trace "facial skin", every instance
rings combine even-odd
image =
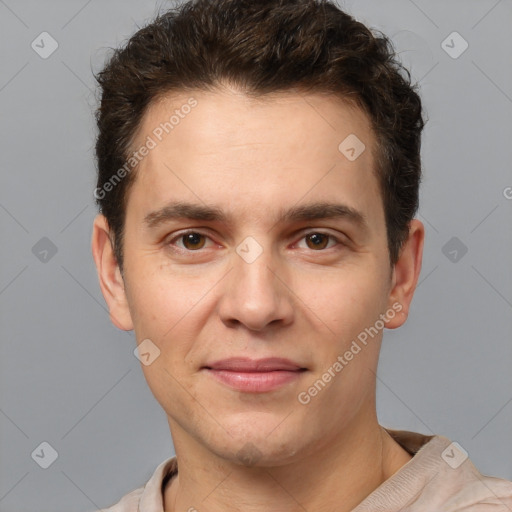
[[[296,397],[313,385],[361,333],[398,302],[403,309],[384,324],[390,330],[405,323],[421,267],[424,227],[418,219],[411,222],[409,238],[396,265],[390,268],[383,206],[373,169],[375,140],[367,117],[359,110],[329,95],[284,93],[253,101],[235,89],[226,88],[217,92],[176,93],[152,104],[141,124],[134,147],[139,148],[154,129],[192,96],[198,105],[141,161],[128,199],[124,243],[124,277],[120,272],[113,255],[105,219],[99,214],[94,222],[92,246],[102,290],[114,324],[122,330],[134,330],[138,343],[149,338],[161,352],[149,366],[141,365],[149,387],[167,414],[180,471],[165,490],[165,512],[177,510],[247,511],[285,510],[349,511],[411,458],[377,423],[375,400],[375,385],[382,330],[305,406]],[[259,393],[239,392],[214,379],[203,367],[212,361],[239,356],[252,358],[285,357],[306,368],[295,380],[273,391]],[[219,208],[228,221],[173,218],[151,229],[143,222],[147,215],[174,201]],[[365,216],[366,228],[347,218],[279,221],[279,214],[292,208],[317,203],[334,203],[351,207]],[[355,161],[350,161],[337,148],[349,134],[355,134],[367,147]],[[263,252],[249,264],[235,250],[246,237],[254,238]],[[244,465],[240,454],[253,453],[252,465]],[[182,236],[187,229],[203,235],[191,240]]]

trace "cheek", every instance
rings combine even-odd
[[[215,304],[211,301],[211,297],[208,293],[218,280],[218,276],[194,275],[183,275],[183,271],[168,267],[154,272],[142,272],[132,275],[133,282],[138,283],[133,288],[130,303],[130,308],[138,343],[145,339],[149,339],[158,347],[159,356],[151,366],[143,367],[150,387],[155,390],[163,386],[167,391],[174,385],[168,372],[181,381],[196,371],[199,364],[203,362],[202,345],[198,343],[207,321],[211,318]]]
[[[188,276],[183,274],[167,265],[153,264],[150,257],[145,261],[141,261],[132,267],[130,275],[129,298],[128,296],[130,310],[134,321],[135,330],[138,334],[148,337],[152,336],[158,339],[167,338],[179,327],[186,324],[187,317],[200,301],[209,287],[202,276]]]
[[[324,329],[329,329],[344,339],[362,329],[379,314],[382,304],[383,290],[376,270],[366,265],[351,265],[350,268],[340,269],[317,278],[313,287],[312,280],[301,277],[296,286],[300,290],[297,294],[303,301],[304,306],[317,316]]]

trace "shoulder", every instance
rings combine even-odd
[[[426,435],[413,432],[386,429],[403,448],[413,455],[412,459],[408,462],[364,501],[358,512],[400,510],[404,512],[423,512],[433,510],[447,512],[512,512],[512,482],[502,479],[481,474],[470,459],[467,452],[457,443],[441,435]]]
[[[122,497],[117,503],[113,505],[108,508],[101,509],[101,512],[138,512],[140,500],[144,490],[144,486],[141,486]]]
[[[449,510],[453,510],[457,512],[508,512],[512,510],[512,482],[504,479],[483,475],[468,461],[469,463],[466,467],[467,472],[463,479],[461,486],[446,503]]]
[[[459,445],[442,436],[436,436],[431,442],[432,446],[438,448],[432,450],[431,454],[438,457],[437,471],[433,472],[433,477],[424,488],[425,498],[441,506],[443,510],[457,512],[510,512],[512,508],[512,481],[485,475],[479,472],[464,450]]]
[[[177,473],[177,458],[174,456],[165,460],[159,464],[146,484],[132,491],[125,495],[116,503],[108,508],[104,508],[97,512],[138,512],[141,510],[161,510],[163,507],[163,493],[162,488],[164,483],[166,482]]]

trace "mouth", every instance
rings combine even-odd
[[[250,393],[262,393],[272,391],[294,382],[298,380],[307,369],[287,359],[281,358],[269,358],[257,360],[253,360],[248,358],[231,358],[210,363],[202,368],[202,370],[219,382],[235,390]]]

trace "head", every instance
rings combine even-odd
[[[421,102],[405,69],[401,67],[386,36],[374,33],[330,2],[314,0],[198,0],[162,14],[115,52],[97,77],[101,90],[97,142],[98,180],[95,195],[101,212],[94,224],[93,252],[113,323],[123,330],[135,330],[137,340],[159,356],[143,368],[148,384],[166,412],[177,437],[194,439],[197,444],[227,459],[251,442],[259,447],[262,463],[277,463],[331,441],[344,427],[369,419],[373,405],[376,369],[383,327],[396,328],[405,322],[421,265],[423,226],[416,219],[421,171],[420,141],[423,124]],[[237,391],[210,377],[211,362],[244,355],[249,358],[286,357],[301,366],[300,376],[276,389],[261,393]],[[284,410],[293,411],[285,428],[273,430]]]

